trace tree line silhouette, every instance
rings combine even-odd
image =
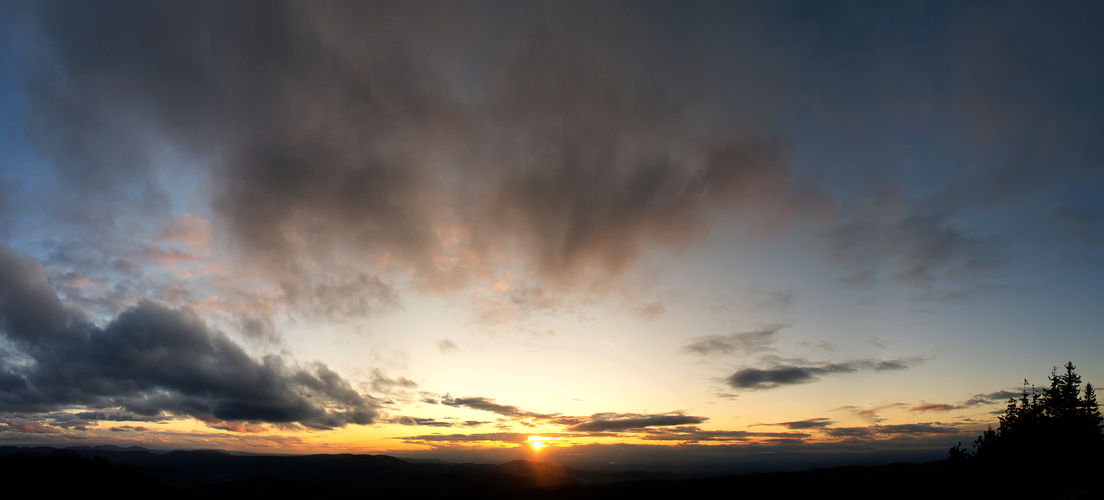
[[[1084,468],[1100,460],[1104,447],[1103,420],[1098,405],[1093,384],[1087,383],[1081,391],[1081,377],[1076,374],[1074,364],[1068,361],[1062,374],[1055,367],[1050,376],[1050,387],[1040,391],[1026,381],[1020,399],[1010,398],[1005,414],[1000,416],[997,430],[990,427],[974,441],[974,453],[968,452],[959,444],[949,450],[949,459],[952,464],[960,465],[967,464],[1006,470],[1011,465],[1021,470],[1025,467],[1038,471],[1061,468],[1068,470]]]

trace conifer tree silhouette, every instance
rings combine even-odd
[[[1060,374],[1055,367],[1050,376],[1050,387],[1040,392],[1032,386],[1029,392],[1026,378],[1021,398],[1010,398],[1005,414],[999,417],[999,426],[995,431],[991,427],[975,440],[973,456],[982,461],[997,464],[1044,464],[1057,458],[1072,459],[1097,457],[1104,448],[1104,437],[1101,426],[1103,421],[1092,384],[1087,384],[1081,392],[1081,377],[1076,374],[1074,363],[1068,362]],[[951,457],[958,462],[962,459],[963,450],[952,448]]]

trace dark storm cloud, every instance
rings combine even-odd
[[[895,360],[862,360],[840,363],[831,363],[805,366],[781,365],[763,369],[757,368],[746,368],[738,370],[726,379],[727,384],[736,389],[751,390],[760,390],[777,388],[783,386],[807,383],[815,381],[823,376],[832,374],[851,373],[862,371],[892,371],[903,370],[920,362],[912,358]]]
[[[377,417],[375,402],[351,389],[349,383],[320,362],[306,366],[292,366],[275,354],[255,360],[221,332],[211,330],[196,314],[187,310],[173,310],[146,300],[122,313],[101,329],[64,305],[54,293],[37,262],[0,245],[0,326],[13,347],[0,361],[5,389],[0,395],[0,411],[42,412],[75,406],[103,410],[77,414],[83,418],[109,417],[117,408],[149,418],[167,414],[192,416],[205,421],[254,421],[278,423],[296,422],[318,430],[373,422]]]
[[[164,421],[164,418],[153,417],[145,415],[139,415],[134,413],[122,411],[90,411],[86,412],[79,412],[75,414],[76,417],[93,421],[112,421],[143,422],[141,421],[151,422]]]
[[[776,333],[784,327],[776,325],[757,330],[726,335],[714,335],[689,339],[692,342],[684,346],[679,350],[685,353],[704,355],[725,355],[738,352],[747,354],[768,349],[774,342]]]
[[[704,423],[708,417],[690,416],[679,413],[657,415],[625,414],[604,413],[592,415],[589,420],[570,426],[566,430],[578,432],[614,432],[651,427],[674,426]]]
[[[70,429],[82,431],[86,431],[90,428],[95,427],[97,424],[93,422],[77,419],[72,420],[60,421],[54,423],[54,425],[60,428]]]
[[[461,284],[500,251],[516,252],[546,281],[567,281],[590,270],[606,276],[622,273],[652,246],[679,251],[703,236],[713,213],[736,214],[761,231],[833,205],[830,198],[790,173],[786,143],[749,117],[739,127],[717,126],[708,134],[685,118],[692,83],[673,84],[670,73],[691,63],[670,48],[642,57],[635,50],[656,45],[656,28],[671,32],[665,43],[680,44],[685,37],[655,21],[670,18],[670,11],[613,5],[528,9],[484,4],[461,10],[442,4],[432,9],[401,3],[182,2],[176,3],[125,2],[109,4],[41,3],[13,9],[35,25],[47,48],[20,56],[28,66],[29,136],[73,191],[73,207],[92,197],[113,199],[105,193],[128,194],[144,213],[166,212],[166,197],[154,174],[165,144],[195,164],[215,164],[197,175],[211,177],[217,189],[211,202],[249,264],[265,269],[282,283],[300,283],[302,273],[339,258],[415,271],[418,286],[442,291]],[[385,305],[393,302],[393,291],[370,276],[350,284],[316,276],[312,286],[286,291],[320,297],[303,299],[308,309],[322,315],[357,313],[377,307],[374,303],[333,304],[324,297],[353,285]],[[442,228],[463,228],[459,240],[443,238]],[[453,265],[442,257],[461,255]],[[454,28],[461,17],[467,29]]]

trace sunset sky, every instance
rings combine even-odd
[[[627,460],[740,459],[782,453],[858,453],[945,449],[986,429],[1026,379],[1045,387],[1051,368],[1072,361],[1087,382],[1104,382],[1104,8],[1093,2],[272,2],[3,2],[0,12],[0,444],[111,445],[288,453],[375,453],[454,460]]]

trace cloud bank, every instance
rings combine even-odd
[[[17,54],[27,67],[28,137],[71,195],[51,210],[71,215],[104,198],[147,204],[133,213],[107,206],[101,220],[80,222],[90,228],[127,215],[167,215],[167,187],[160,176],[167,150],[195,167],[191,174],[215,186],[207,201],[225,235],[209,240],[201,224],[186,220],[162,234],[162,241],[227,243],[245,257],[237,264],[262,272],[281,285],[288,301],[315,317],[358,315],[395,304],[394,289],[371,272],[341,281],[342,273],[320,272],[349,264],[411,274],[420,290],[451,290],[496,269],[505,255],[516,256],[534,277],[553,284],[621,275],[653,249],[679,251],[701,239],[718,213],[740,218],[763,230],[832,208],[829,196],[792,174],[786,142],[766,126],[715,127],[708,134],[686,117],[692,89],[640,75],[687,65],[679,58],[639,59],[609,36],[646,45],[660,11],[628,16],[619,6],[563,7],[569,13],[612,20],[601,28],[511,7],[475,16],[480,9],[426,9],[402,3],[192,2],[173,4],[125,2],[108,6],[44,2],[11,8],[13,16],[30,21],[48,49]],[[360,302],[334,301],[356,289]],[[448,43],[431,34],[435,27],[448,34]],[[480,33],[501,33],[493,43]],[[451,29],[462,18],[467,30]]]
[[[193,312],[186,309],[171,309],[147,300],[115,317],[103,327],[96,326],[77,311],[62,303],[47,281],[39,263],[0,245],[0,325],[5,343],[0,354],[0,412],[47,412],[62,409],[121,410],[145,417],[168,415],[193,417],[229,429],[222,421],[297,424],[316,429],[328,429],[354,424],[369,424],[379,418],[374,400],[353,390],[348,382],[320,362],[299,367],[272,353],[256,360],[221,332],[212,330]],[[80,415],[88,420],[107,414],[91,410]]]

